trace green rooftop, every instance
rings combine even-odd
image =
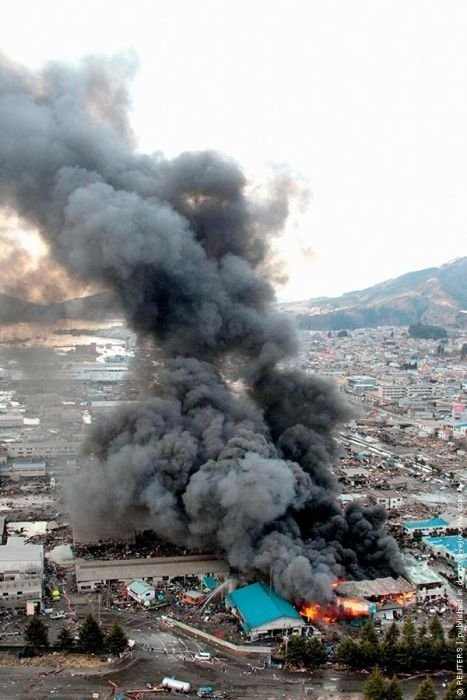
[[[256,583],[234,591],[227,596],[226,600],[229,606],[237,609],[241,616],[244,622],[243,627],[248,632],[253,628],[266,624],[282,617],[292,618],[297,620],[301,620],[300,615],[288,601],[280,596],[272,589],[261,583]]]

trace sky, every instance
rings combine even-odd
[[[50,60],[74,61],[90,53],[134,52],[140,65],[132,85],[132,124],[139,151],[161,151],[170,158],[186,150],[216,149],[236,160],[254,182],[265,178],[277,166],[290,172],[309,194],[308,206],[295,209],[278,247],[289,268],[289,282],[277,291],[279,299],[296,300],[360,289],[412,270],[438,265],[467,254],[467,3],[463,0],[200,0],[78,0],[18,0],[3,7],[1,51],[14,60],[36,69]]]

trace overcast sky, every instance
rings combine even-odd
[[[141,64],[133,86],[132,122],[140,151],[161,151],[171,157],[185,150],[215,148],[235,158],[253,178],[263,176],[270,164],[281,164],[306,183],[312,194],[306,214],[294,217],[283,243],[290,265],[290,283],[277,294],[288,299],[337,294],[370,285],[407,271],[440,264],[467,253],[467,3],[463,0],[274,0],[78,0],[18,0],[2,7],[2,49],[10,58],[35,68],[52,59],[74,60],[88,53],[110,53],[133,48]]]

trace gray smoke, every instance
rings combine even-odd
[[[2,206],[13,210],[41,230],[56,260],[80,279],[94,282],[116,293],[133,328],[152,336],[168,358],[157,396],[98,424],[87,447],[94,456],[92,467],[76,484],[71,505],[74,517],[124,519],[136,509],[143,512],[154,531],[173,542],[223,552],[232,565],[251,575],[272,575],[277,590],[294,600],[332,597],[330,582],[339,576],[364,577],[401,571],[401,559],[394,541],[384,533],[385,511],[353,505],[343,512],[336,498],[336,487],[328,469],[336,455],[333,430],[349,417],[349,409],[331,382],[277,367],[297,349],[297,339],[290,321],[270,309],[275,295],[267,277],[271,238],[284,227],[292,183],[280,176],[261,200],[247,195],[247,181],[236,163],[214,152],[186,153],[171,161],[135,153],[127,118],[128,99],[125,84],[134,66],[120,58],[106,61],[92,58],[75,67],[54,64],[35,76],[4,60],[0,64],[0,192]],[[234,392],[221,373],[227,358],[242,379],[244,390]]]

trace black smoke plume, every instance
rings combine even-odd
[[[336,486],[328,469],[337,455],[332,431],[351,414],[335,386],[326,380],[279,368],[296,350],[297,338],[289,320],[271,310],[273,287],[265,277],[271,238],[281,230],[287,217],[291,182],[284,177],[277,179],[262,200],[247,194],[247,179],[234,162],[213,152],[185,153],[170,161],[136,153],[128,124],[126,83],[133,67],[121,59],[106,61],[92,58],[75,67],[52,64],[39,74],[29,73],[3,59],[0,68],[0,186],[2,206],[16,213],[42,232],[56,260],[77,277],[116,292],[133,328],[153,337],[167,358],[156,396],[97,425],[88,447],[95,455],[92,467],[76,484],[71,505],[74,518],[123,520],[136,509],[142,510],[155,531],[172,542],[223,552],[232,565],[251,575],[271,576],[278,591],[294,600],[332,597],[331,583],[336,577],[385,575],[401,570],[401,559],[394,541],[384,533],[384,510],[353,505],[343,511],[336,498]],[[235,387],[224,379],[222,369],[227,359],[242,381]]]

